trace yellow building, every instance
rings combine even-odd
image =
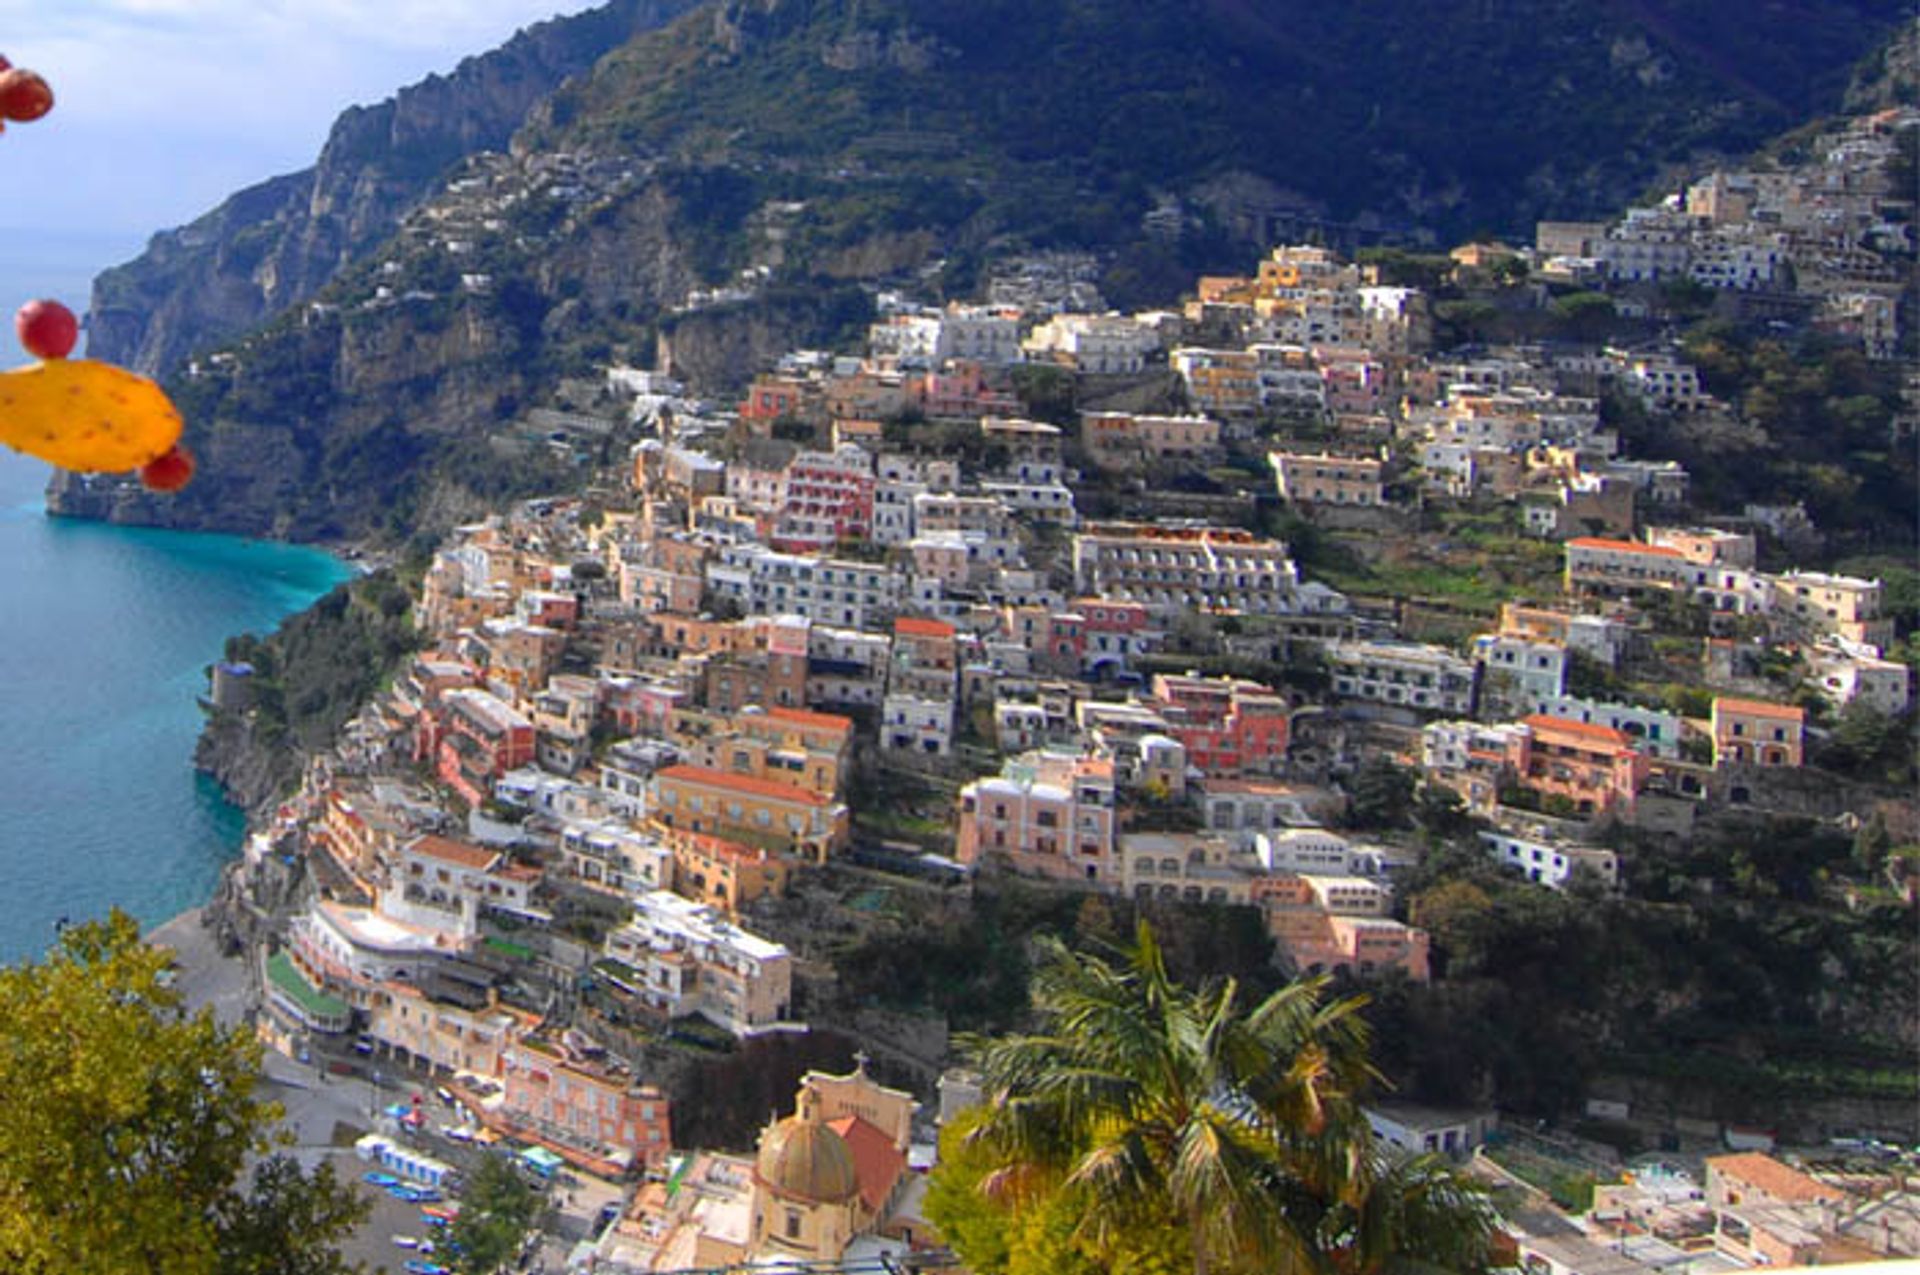
[[[795,852],[821,862],[847,845],[850,829],[848,807],[819,794],[787,784],[693,765],[677,765],[658,772],[653,783],[651,815],[672,829],[711,834],[751,845]]]
[[[864,1055],[859,1057],[854,1072],[840,1077],[812,1071],[803,1078],[794,1115],[773,1124],[763,1133],[753,1172],[751,1248],[757,1259],[785,1258],[803,1261],[839,1261],[855,1236],[877,1231],[891,1214],[908,1179],[907,1154],[914,1103],[910,1095],[878,1085],[866,1075]]]

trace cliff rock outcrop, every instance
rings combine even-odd
[[[435,191],[449,166],[478,151],[503,148],[536,104],[610,50],[690,8],[695,0],[612,0],[598,9],[528,27],[493,52],[467,59],[448,75],[433,75],[377,105],[351,108],[339,118],[313,167],[247,188],[189,225],[155,234],[143,256],[104,273],[95,281],[89,323],[89,354],[154,375],[170,374],[192,352],[224,342],[319,292],[344,267],[393,235],[403,215]]]

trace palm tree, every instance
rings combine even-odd
[[[1489,1231],[1485,1211],[1436,1164],[1408,1168],[1390,1163],[1376,1148],[1359,1099],[1380,1078],[1367,1059],[1368,1035],[1358,998],[1325,1001],[1326,979],[1298,980],[1243,1013],[1232,979],[1195,992],[1173,981],[1149,926],[1142,921],[1134,944],[1116,965],[1045,939],[1032,994],[1041,1032],[969,1043],[987,1084],[990,1104],[970,1140],[992,1149],[999,1169],[981,1183],[989,1193],[1039,1181],[1059,1181],[1088,1199],[1079,1229],[1097,1247],[1144,1226],[1181,1225],[1188,1235],[1196,1275],[1250,1269],[1358,1275],[1397,1270],[1406,1254],[1431,1251],[1451,1270],[1477,1266]]]

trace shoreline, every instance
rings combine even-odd
[[[210,1007],[223,1027],[232,1027],[244,1021],[255,1005],[251,971],[245,948],[236,955],[227,955],[213,929],[205,923],[212,901],[187,909],[142,933],[143,942],[172,951],[176,967],[174,986],[181,992],[184,1007],[193,1012]]]

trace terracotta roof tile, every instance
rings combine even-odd
[[[1820,1202],[1844,1202],[1847,1197],[1843,1191],[1823,1183],[1763,1153],[1749,1152],[1710,1158],[1705,1162],[1710,1172],[1737,1180],[1780,1201],[1791,1203]]]
[[[770,719],[790,722],[799,725],[830,729],[842,732],[850,732],[853,726],[852,720],[842,715],[815,711],[807,709],[778,706],[770,706],[765,709],[765,715]]]
[[[500,858],[500,852],[438,836],[427,834],[416,838],[407,848],[413,852],[475,870],[485,871]]]
[[[1631,747],[1631,741],[1622,731],[1595,723],[1589,723],[1543,714],[1533,714],[1523,719],[1522,723],[1537,732],[1545,731],[1580,735],[1625,747]]]
[[[1668,558],[1685,558],[1684,553],[1670,547],[1649,545],[1637,542],[1595,537],[1576,537],[1565,542],[1569,549],[1573,547],[1631,553]]]
[[[807,790],[776,782],[703,767],[682,764],[658,772],[659,779],[715,788],[812,807],[823,807],[830,804],[827,799]]]
[[[897,636],[905,636],[939,638],[953,638],[956,634],[956,628],[948,623],[936,620],[913,617],[900,617],[894,621],[894,631]]]
[[[880,1128],[856,1114],[829,1121],[828,1126],[845,1140],[852,1152],[861,1196],[870,1210],[877,1214],[885,1205],[907,1164],[907,1158]]]
[[[1713,709],[1716,714],[1722,711],[1790,720],[1798,723],[1805,721],[1805,708],[1762,701],[1724,697],[1716,697],[1713,702]]]

